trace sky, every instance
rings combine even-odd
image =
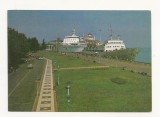
[[[149,11],[120,11],[98,10],[91,10],[87,11],[83,10],[59,10],[61,11],[55,10],[48,10],[50,11],[44,10],[9,10],[8,13],[8,27],[13,28],[19,32],[23,33],[28,37],[35,37],[40,41],[38,42],[42,42],[43,38],[47,42],[54,40],[59,37],[63,40],[64,37],[67,36],[71,35],[73,25],[76,29],[76,35],[79,36],[84,36],[88,34],[88,33],[92,33],[98,41],[100,38],[100,31],[98,30],[102,30],[102,34],[101,39],[103,41],[107,41],[110,34],[109,32],[109,28],[110,24],[112,26],[113,34],[113,39],[117,38],[117,35],[120,35],[120,39],[122,39],[128,48],[133,47],[150,48],[151,46],[151,12]]]

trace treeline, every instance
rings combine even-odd
[[[27,53],[31,52],[35,52],[41,49],[45,49],[46,46],[44,41],[44,39],[42,44],[39,44],[39,43],[36,37],[30,38],[28,38],[24,35],[26,34],[20,33],[14,29],[10,28],[8,28],[8,66],[9,70],[12,69],[16,69],[20,63],[21,64],[24,60],[24,58],[26,58]]]
[[[108,52],[104,52],[100,55],[103,57],[108,58],[121,60],[134,61],[136,57],[139,52],[139,49],[137,48],[127,48],[129,49],[117,50],[116,50]]]

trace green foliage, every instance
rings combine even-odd
[[[40,49],[42,50],[46,49],[47,46],[44,38]]]
[[[24,59],[22,58],[25,58],[27,53],[30,51],[35,51],[39,50],[39,45],[38,41],[35,37],[33,38],[28,38],[24,35],[26,34],[20,33],[11,28],[8,28],[8,64],[9,72],[11,69],[15,69],[19,66],[18,65],[22,63]]]
[[[20,33],[19,33],[13,29],[10,29],[9,27],[8,32],[8,58],[9,68],[12,67],[16,68],[18,67],[18,63],[19,65],[22,61],[22,58],[25,57],[26,54],[29,50],[26,36],[24,34]]]
[[[116,59],[123,60],[134,61],[134,60],[137,55],[139,51],[139,49],[135,48],[127,48],[129,49],[120,50],[116,50],[102,53],[102,55],[100,56],[107,58]]]
[[[53,51],[59,51],[61,43],[64,41],[62,40],[58,37],[57,39],[52,42],[54,42],[55,50]]]
[[[126,80],[118,77],[116,78],[111,78],[111,81],[117,84],[125,84],[126,82]]]
[[[84,49],[89,50],[94,50],[96,48],[96,44],[94,43],[88,43],[86,48]]]
[[[29,51],[34,51],[34,52],[38,50],[39,50],[39,44],[37,39],[35,38],[37,37],[32,37],[34,38],[28,38],[27,42],[28,40]]]

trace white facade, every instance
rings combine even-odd
[[[51,51],[53,50],[53,45],[47,45],[47,46],[46,50]]]
[[[118,40],[120,39],[114,40],[111,39],[110,41],[109,39],[105,45],[105,47],[104,51],[111,51],[115,50],[126,49],[125,44],[124,45],[123,40]]]
[[[72,33],[72,35],[70,36],[65,36],[64,40],[63,41],[63,45],[67,45],[78,44],[80,40],[80,37],[75,35],[75,28],[73,28]]]

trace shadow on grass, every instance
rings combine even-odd
[[[114,83],[122,85],[122,84],[126,84],[127,82],[125,79],[117,77],[118,78],[111,78],[110,80]]]

